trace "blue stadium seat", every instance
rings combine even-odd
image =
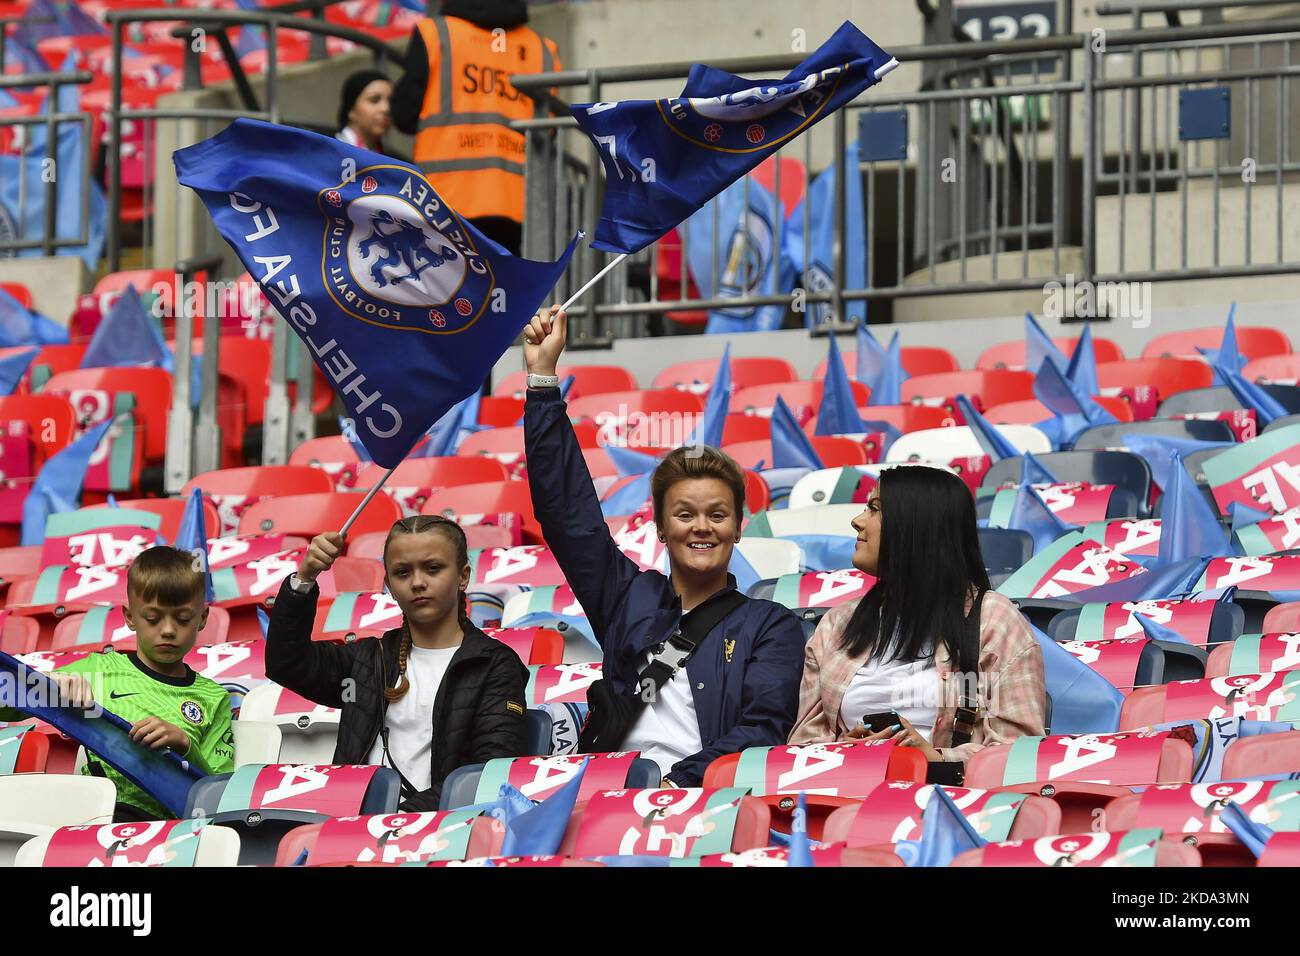
[[[979,528],[978,533],[981,552],[993,587],[997,586],[1032,557],[1034,544],[1033,537],[1028,532],[1009,529],[993,528]]]
[[[1208,388],[1193,389],[1177,393],[1162,401],[1158,408],[1157,417],[1164,418],[1179,414],[1219,411],[1230,411],[1241,408],[1242,404],[1227,386],[1216,386]],[[1286,385],[1260,384],[1261,389],[1280,403],[1291,414],[1300,413],[1300,387]]]

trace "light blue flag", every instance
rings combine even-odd
[[[957,856],[964,852],[984,848],[989,842],[982,838],[941,786],[934,786],[923,813],[922,832],[920,839],[915,841],[898,841],[894,847],[897,853],[908,867],[948,867]]]
[[[501,851],[502,856],[552,855],[558,852],[574,807],[589,760],[585,758],[573,778],[540,803],[525,811],[516,815],[506,823],[506,832]]]
[[[156,367],[170,372],[174,371],[174,355],[166,345],[159,327],[146,310],[138,292],[133,284],[128,284],[110,308],[108,313],[98,325],[82,359],[80,368],[143,367]],[[202,385],[201,355],[194,355],[191,362],[190,389],[191,403],[197,407],[201,397]]]
[[[1039,401],[1055,414],[1054,418],[1040,423],[1036,426],[1052,439],[1053,447],[1059,450],[1070,446],[1081,431],[1094,425],[1118,422],[1114,416],[1071,382],[1055,361],[1048,359],[1042,363],[1033,384],[1033,390]]]
[[[750,295],[770,295],[788,291],[793,285],[793,277],[786,261],[774,244],[774,221],[783,214],[780,204],[764,187],[750,176],[734,183],[689,218],[684,225],[689,272],[703,298],[735,298]],[[743,306],[710,310],[706,333],[715,334],[755,331],[772,331],[780,327],[787,307],[781,305]],[[717,285],[714,289],[715,263]]]
[[[1167,731],[1190,727],[1195,735],[1193,769],[1189,783],[1196,784],[1223,781],[1223,761],[1232,745],[1241,740],[1264,735],[1290,732],[1293,724],[1288,721],[1260,721],[1231,716],[1190,721],[1185,720],[1154,723],[1151,728],[1156,731]]]
[[[1090,323],[1085,323],[1084,330],[1066,367],[1066,378],[1073,384],[1076,390],[1084,395],[1090,396],[1098,394],[1099,390],[1094,349]]]
[[[1174,450],[1170,455],[1170,484],[1164,491],[1157,565],[1170,564],[1198,556],[1218,557],[1232,554],[1233,550],[1221,527],[1217,516],[1187,471],[1179,454]]]
[[[4,289],[0,288],[0,347],[12,347],[28,345],[65,344],[69,341],[68,330],[41,314],[25,307]]]
[[[791,837],[787,855],[787,867],[811,868],[815,866],[807,830],[807,811],[805,795],[802,791],[798,793],[796,807],[792,815]]]
[[[652,471],[646,471],[622,488],[610,495],[601,502],[602,514],[607,517],[636,514],[651,498],[651,487]]]
[[[1155,485],[1162,489],[1168,488],[1173,478],[1171,452],[1176,452],[1184,458],[1196,452],[1207,449],[1232,447],[1237,443],[1228,441],[1212,441],[1134,433],[1121,434],[1121,439],[1127,448],[1147,462]]]
[[[1026,370],[1036,374],[1045,359],[1050,357],[1057,361],[1061,367],[1065,367],[1069,360],[1042,328],[1030,311],[1025,313]]]
[[[1056,484],[1058,480],[1042,462],[1027,449],[1022,452],[1022,466],[1020,480],[1020,484]]]
[[[478,423],[481,393],[475,389],[443,415],[428,431],[429,439],[416,448],[410,457],[422,458],[453,456],[465,436],[484,429]]]
[[[879,376],[884,364],[886,354],[865,323],[857,325],[856,336],[855,379],[864,384],[872,382]]]
[[[825,376],[823,396],[820,404],[815,435],[827,435],[858,434],[868,430],[858,411],[851,386],[834,335],[828,334],[828,362]]]
[[[1067,651],[1036,627],[1029,625],[1042,651],[1046,689],[1052,701],[1051,734],[1112,733],[1117,730],[1124,695],[1107,680]]]
[[[828,571],[852,568],[852,556],[857,544],[857,539],[851,535],[800,534],[780,536],[782,540],[791,540],[799,546],[801,554],[801,572],[812,571]]]
[[[1228,508],[1231,524],[1230,532],[1234,535],[1245,528],[1254,526],[1271,519],[1277,514],[1271,510],[1257,509],[1239,502],[1231,502]]]
[[[736,578],[737,590],[746,595],[750,588],[762,578],[745,557],[738,546],[733,550],[728,570]]]
[[[363,444],[357,440],[355,429],[349,420],[341,415],[337,417],[341,433],[360,462],[369,463],[371,459]]]
[[[730,362],[730,344],[725,345],[718,371],[710,387],[702,420],[685,444],[692,445],[705,445],[716,448],[721,447],[726,417],[732,392],[732,376]]]
[[[604,450],[617,469],[620,477],[637,476],[652,472],[658,465],[660,460],[657,456],[615,445],[605,446]]]
[[[1211,560],[1208,556],[1196,556],[1164,565],[1157,564],[1146,573],[1134,575],[1122,580],[1082,590],[1066,596],[1068,601],[1080,603],[1106,603],[1161,599],[1179,597],[1191,593]]]
[[[814,294],[831,290],[834,271],[834,210],[836,163],[832,164],[812,181],[806,196],[788,216],[783,227],[782,240],[785,254],[795,272],[801,274],[803,287]],[[864,223],[865,212],[858,158],[858,142],[847,145],[843,159],[845,166],[844,225],[845,273],[839,284],[842,289],[861,289],[867,286],[867,240]],[[831,302],[812,303],[805,314],[806,327],[813,328],[832,320]],[[842,321],[866,323],[868,305],[866,300],[844,300]],[[809,220],[808,263],[804,261],[805,213]]]
[[[1146,637],[1154,641],[1160,641],[1184,644],[1191,644],[1181,634],[1157,622],[1147,615],[1134,611],[1133,614],[1145,633]]]
[[[1042,498],[1030,485],[1022,483],[1018,486],[1015,501],[1005,527],[1030,533],[1034,540],[1034,554],[1040,553],[1059,537],[1072,531],[1079,530],[1079,526],[1066,523],[1048,507]]]
[[[89,460],[115,420],[110,418],[94,426],[81,437],[47,460],[40,470],[24,502],[21,542],[24,546],[43,544],[45,537],[45,528],[47,516],[77,509],[79,496]]]
[[[1020,451],[977,411],[965,395],[958,395],[955,400],[967,425],[985,453],[994,462],[1019,455]]]
[[[22,380],[39,349],[31,348],[0,359],[0,395],[11,395]]]
[[[1263,854],[1267,844],[1275,833],[1271,828],[1263,824],[1251,820],[1236,801],[1228,800],[1218,818],[1257,859]]]
[[[1218,366],[1240,375],[1248,361],[1247,357],[1239,351],[1235,327],[1235,315],[1236,303],[1232,302],[1219,349],[1211,348],[1197,347],[1197,351],[1205,356],[1214,371],[1213,385],[1222,386],[1227,384]]]
[[[212,604],[215,598],[207,545],[207,535],[203,503],[203,492],[197,487],[192,490],[185,510],[175,544],[178,549],[187,551],[201,560],[205,579],[205,603]]]
[[[910,377],[902,365],[899,333],[895,332],[888,347],[885,351],[878,374],[874,378],[862,381],[870,390],[868,405],[901,405],[901,384]]]
[[[770,422],[771,441],[773,453],[772,468],[788,468],[805,467],[814,470],[822,470],[823,466],[808,437],[800,426],[783,398],[777,396],[776,404],[772,411]]]
[[[1258,422],[1261,427],[1269,425],[1275,420],[1288,415],[1286,408],[1262,388],[1226,366],[1220,364],[1214,366],[1216,375],[1222,378],[1224,383],[1231,391],[1244,408],[1255,410]]]

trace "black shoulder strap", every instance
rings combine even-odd
[[[643,699],[650,700],[692,657],[700,644],[724,618],[748,599],[737,590],[732,588],[689,613],[669,640],[657,650],[649,664],[638,674],[636,689]],[[647,689],[646,680],[653,684],[653,692]]]
[[[951,745],[955,747],[967,743],[971,740],[978,717],[978,691],[981,609],[985,591],[979,591],[965,620],[959,650],[958,668],[960,675],[958,705],[956,709]]]

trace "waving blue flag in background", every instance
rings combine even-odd
[[[1217,386],[1227,385],[1224,373],[1219,370],[1218,365],[1228,371],[1240,374],[1249,359],[1239,351],[1235,327],[1235,317],[1236,303],[1232,302],[1219,349],[1211,348],[1197,347],[1198,352],[1205,356],[1215,370],[1213,384]]]
[[[378,465],[394,468],[435,421],[480,387],[494,364],[545,299],[564,270],[577,240],[552,264],[512,257],[446,206],[422,174],[413,166],[307,131],[240,118],[217,136],[173,154],[180,182],[198,191],[219,230],[270,300],[310,349],[313,360],[335,387],[356,424],[357,435]]]
[[[942,786],[934,786],[922,814],[922,833],[919,840],[900,840],[894,849],[906,865],[918,867],[947,867],[960,853],[984,847],[988,843],[965,817]]]
[[[867,430],[858,411],[850,383],[847,376],[834,335],[828,337],[828,360],[824,383],[824,390],[817,417],[816,435],[858,434]]]
[[[853,99],[897,66],[898,62],[847,21],[827,41],[781,80],[751,80],[700,64],[693,65],[681,95],[677,98],[573,105],[572,113],[599,151],[606,170],[605,197],[594,246],[607,251],[633,253],[656,240],[785,144]]]
[[[785,223],[782,234],[784,253],[795,272],[801,273],[803,286],[810,293],[828,292],[831,288],[834,271],[833,241],[836,163],[832,164],[813,180],[803,201],[793,209]],[[864,289],[867,279],[867,243],[864,221],[864,206],[858,157],[858,142],[848,144],[842,160],[845,166],[844,224],[845,272],[840,284],[845,289]],[[806,326],[812,329],[832,319],[831,302],[809,303],[805,316]],[[860,300],[844,300],[845,315],[838,318],[842,321],[858,322],[865,326],[867,319],[867,301]],[[808,219],[808,257],[805,263],[805,218]]]
[[[502,856],[527,855],[552,855],[558,851],[575,804],[589,760],[584,759],[576,774],[566,783],[537,805],[515,816],[507,822],[505,836],[501,852]]]
[[[205,602],[211,604],[215,598],[207,544],[207,533],[204,512],[203,491],[197,487],[192,490],[183,515],[175,544],[177,548],[187,551],[201,560],[205,579]]]
[[[40,469],[24,503],[21,542],[23,546],[40,544],[44,541],[46,521],[49,515],[77,509],[79,496],[90,458],[115,420],[110,418],[91,428],[81,437],[48,459]]]
[[[12,395],[26,373],[38,351],[36,348],[26,348],[0,358],[0,395]]]
[[[1045,685],[1052,702],[1051,734],[1110,733],[1117,729],[1124,696],[1116,687],[1031,624],[1030,628],[1042,651]]]

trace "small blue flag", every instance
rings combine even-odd
[[[895,332],[881,360],[879,372],[872,378],[862,381],[870,390],[868,405],[897,405],[901,403],[901,384],[910,377],[902,365],[899,333]]]
[[[823,466],[808,437],[800,426],[783,398],[778,395],[770,420],[771,439],[773,454],[772,468],[793,468],[804,467],[814,470],[820,470]]]
[[[603,448],[617,469],[620,477],[637,476],[653,471],[659,465],[659,457],[616,445],[610,445]]]
[[[1241,374],[1248,361],[1247,357],[1239,351],[1235,327],[1235,315],[1236,303],[1232,302],[1230,308],[1220,347],[1216,349],[1212,348],[1197,347],[1198,352],[1204,355],[1215,372],[1213,381],[1214,385],[1221,386],[1228,384],[1217,366],[1222,366],[1225,370]]]
[[[1022,465],[1020,483],[1025,484],[1052,484],[1057,483],[1057,479],[1032,452],[1027,449],[1022,453]]]
[[[150,317],[134,284],[128,284],[112,305],[97,327],[82,359],[80,368],[157,367],[170,372],[174,370],[174,355],[166,345],[158,324]],[[202,356],[196,355],[191,362],[190,393],[192,404],[198,406],[202,388],[201,364]]]
[[[852,389],[834,335],[828,334],[828,361],[824,382],[824,390],[819,409],[815,435],[829,435],[858,434],[867,430],[858,411]]]
[[[1239,373],[1224,365],[1215,365],[1215,372],[1224,382],[1244,408],[1255,410],[1259,425],[1263,427],[1289,414],[1285,407],[1257,384],[1250,381]]]
[[[749,588],[762,579],[760,575],[744,555],[738,546],[733,549],[728,571],[736,578],[736,589],[743,594],[748,593]]]
[[[797,803],[792,815],[791,837],[787,854],[787,867],[811,868],[815,866],[807,830],[807,810],[805,794],[801,790],[797,796]]]
[[[1067,597],[1069,601],[1080,603],[1108,603],[1171,598],[1184,596],[1192,591],[1211,560],[1208,556],[1194,556],[1183,560],[1163,565],[1158,563],[1145,573],[1133,575],[1125,579],[1075,592]]]
[[[717,372],[710,386],[702,421],[685,444],[689,445],[704,445],[716,448],[721,447],[732,390],[732,378],[730,362],[730,343],[725,346]]]
[[[1055,418],[1038,424],[1039,428],[1052,439],[1054,448],[1060,449],[1071,445],[1079,433],[1090,426],[1118,422],[1113,415],[1072,383],[1058,365],[1049,358],[1042,363],[1033,384],[1033,390],[1039,401],[1055,414]]]
[[[605,517],[631,515],[641,510],[651,498],[651,489],[652,471],[647,471],[601,501],[602,512]]]
[[[0,287],[0,346],[5,348],[28,345],[65,344],[69,341],[68,331],[42,314],[26,308],[4,289]]]
[[[1084,330],[1066,367],[1066,377],[1073,385],[1076,391],[1086,396],[1098,395],[1099,387],[1093,342],[1090,323],[1085,323]]]
[[[1151,640],[1174,643],[1189,644],[1190,642],[1179,633],[1157,622],[1148,615],[1134,611],[1134,616],[1142,628],[1147,638]]]
[[[1156,565],[1166,565],[1197,556],[1218,557],[1232,554],[1232,549],[1215,512],[1185,468],[1181,457],[1176,450],[1169,453],[1170,463],[1170,485],[1165,488],[1162,502],[1159,547]]]
[[[215,598],[208,551],[203,492],[197,487],[192,489],[181,523],[175,544],[178,549],[187,551],[201,561],[205,580],[205,603],[210,604],[214,602]]]
[[[1274,832],[1270,827],[1250,819],[1242,808],[1234,800],[1228,800],[1219,816],[1220,820],[1257,859],[1262,855]]]
[[[506,824],[506,832],[500,856],[512,856],[552,855],[558,852],[574,807],[589,760],[585,758],[574,777],[540,803],[508,820]]]
[[[77,509],[79,496],[89,462],[99,444],[115,421],[111,418],[92,427],[81,437],[48,459],[39,471],[24,503],[21,542],[25,546],[43,544],[45,537],[45,527],[47,516]]]
[[[417,447],[412,457],[423,458],[453,456],[464,438],[473,433],[485,429],[477,423],[481,401],[481,391],[476,389],[446,412],[428,431],[428,440]]]
[[[1228,510],[1231,521],[1230,531],[1234,535],[1245,528],[1254,526],[1267,520],[1274,518],[1276,513],[1271,510],[1264,510],[1251,507],[1240,502],[1233,502],[1229,504]]]
[[[855,379],[865,385],[877,379],[883,367],[886,353],[864,322],[857,326],[856,335]]]
[[[934,786],[922,816],[922,834],[918,841],[898,841],[896,851],[909,867],[948,867],[957,856],[964,852],[983,848],[988,845],[961,812],[942,786]]]
[[[459,402],[480,388],[492,366],[543,302],[566,267],[576,239],[553,264],[514,258],[447,207],[422,173],[414,167],[317,133],[241,118],[210,139],[172,154],[180,182],[198,191],[215,224],[272,303],[309,348],[314,361],[335,386],[373,460],[385,468],[396,466],[431,427]]]
[[[1064,368],[1069,360],[1059,349],[1030,312],[1026,312],[1025,317],[1026,371],[1037,373],[1045,359],[1050,357],[1055,360]]]
[[[1078,530],[1078,526],[1068,524],[1052,511],[1033,487],[1022,482],[1017,488],[1016,497],[1006,527],[1030,533],[1034,540],[1034,554],[1041,552],[1059,537],[1074,530]]]
[[[35,348],[30,348],[19,352],[0,358],[0,395],[11,395],[19,385],[39,350]]]
[[[956,403],[967,425],[985,453],[994,463],[1004,458],[1019,456],[1021,452],[975,409],[965,394],[956,396]]]
[[[1034,626],[1029,626],[1042,651],[1046,690],[1052,701],[1051,734],[1111,733],[1117,729],[1124,696],[1116,687]]]
[[[751,80],[700,64],[693,65],[680,98],[573,105],[572,114],[599,151],[606,170],[605,197],[594,246],[605,251],[633,253],[659,238],[786,143],[854,98],[893,69],[897,62],[847,21],[833,36],[781,80]]]

